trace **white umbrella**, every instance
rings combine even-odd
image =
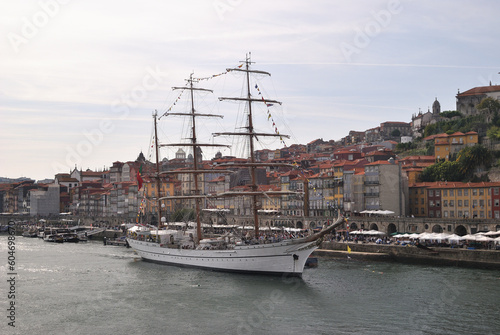
[[[461,236],[454,234],[452,234],[447,237],[448,241],[453,242],[457,242],[461,240],[462,239]]]
[[[386,235],[384,234],[386,233],[375,230],[370,230],[364,233],[367,235]]]
[[[483,242],[487,242],[492,241],[495,239],[482,235],[478,236],[477,236],[475,240],[476,241]]]
[[[487,236],[491,236],[500,235],[500,231],[490,231],[483,234],[483,235]]]
[[[461,237],[463,238],[460,239],[465,240],[470,240],[475,241],[477,237],[477,236],[469,234],[466,235]]]

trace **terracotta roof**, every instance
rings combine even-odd
[[[398,163],[397,159],[396,161],[395,159],[394,163],[389,163],[391,162],[384,160],[380,160],[382,161],[377,161],[372,163],[366,164],[366,166],[381,165],[397,165]]]
[[[500,85],[491,85],[489,86],[477,87],[473,88],[461,93],[457,94],[457,97],[480,95],[492,92],[499,92],[500,90]]]

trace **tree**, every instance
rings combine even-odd
[[[424,169],[420,179],[425,182],[446,181],[462,181],[464,176],[460,171],[459,167],[459,163],[455,161],[441,161]]]
[[[440,113],[440,116],[451,119],[453,117],[458,116],[462,117],[462,114],[460,112],[456,111],[444,111]]]
[[[500,127],[496,126],[491,126],[487,131],[487,136],[491,139],[496,139],[496,140],[500,139]]]
[[[489,168],[493,161],[493,154],[485,147],[477,143],[476,145],[462,149],[459,153],[457,160],[460,166],[460,172],[468,178],[472,178],[474,171],[479,167]]]
[[[498,113],[500,109],[500,102],[497,100],[490,97],[485,97],[487,98],[482,99],[480,103],[475,108],[479,110],[483,109],[487,109],[490,114]]]
[[[396,129],[394,129],[391,133],[390,135],[393,137],[400,137],[401,133],[400,130]]]

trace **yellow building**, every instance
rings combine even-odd
[[[456,154],[465,147],[472,146],[478,143],[478,134],[475,132],[469,132],[465,133],[457,132],[450,135],[444,134],[446,133],[436,135],[434,138],[434,147],[435,145],[434,154],[436,160],[450,160]]]
[[[433,182],[431,183],[418,183],[410,186],[410,214],[416,217],[429,217],[457,219],[464,218],[492,219],[492,207],[492,202],[491,189],[500,187],[500,182],[487,182],[473,183],[451,182]]]
[[[158,212],[157,197],[158,193],[156,180],[147,178],[144,178],[144,183],[141,189],[144,196],[142,214],[151,214],[156,215]],[[174,195],[175,183],[173,179],[162,178],[160,182],[160,197],[172,196]],[[170,200],[166,200],[161,203],[166,206],[162,207],[162,212],[165,214],[173,213],[174,209],[174,203]]]

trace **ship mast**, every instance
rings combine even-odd
[[[156,168],[156,176],[157,192],[157,196],[158,202],[157,200],[158,212],[158,219],[156,236],[159,243],[159,239],[158,230],[161,225],[162,212],[161,203],[161,194],[160,175],[159,152],[158,140],[157,131],[157,112],[155,111],[153,115],[154,121],[155,142]]]
[[[254,150],[254,141],[259,136],[269,136],[284,137],[288,138],[290,136],[272,133],[256,133],[253,124],[252,103],[269,103],[269,102],[281,104],[281,102],[273,100],[268,100],[253,98],[250,89],[250,74],[261,74],[271,76],[268,72],[250,69],[250,65],[253,63],[250,59],[250,54],[247,54],[245,61],[243,61],[244,67],[239,67],[231,69],[227,69],[227,71],[239,71],[245,73],[247,90],[246,97],[236,98],[220,97],[219,100],[247,101],[248,105],[248,111],[246,132],[220,133],[213,134],[216,136],[219,135],[233,135],[246,136],[249,141],[249,146],[250,154],[248,166],[252,183],[250,184],[251,192],[246,193],[252,197],[252,209],[254,220],[254,230],[255,238],[259,238],[259,224],[258,211],[262,205],[258,201],[260,195],[264,194],[263,192],[259,192],[257,183],[256,170],[258,166],[267,166],[271,164],[261,164],[256,162]],[[290,194],[287,192],[273,192],[280,194]]]
[[[180,116],[191,117],[191,132],[190,143],[182,143],[160,144],[160,147],[165,146],[190,146],[193,151],[193,157],[194,161],[192,170],[171,171],[162,172],[162,174],[180,174],[178,173],[190,174],[194,180],[194,188],[191,190],[193,195],[183,196],[170,196],[161,198],[161,200],[180,199],[195,200],[196,225],[197,239],[196,244],[202,239],[201,219],[200,217],[201,209],[201,199],[207,197],[201,193],[199,182],[199,176],[205,173],[214,172],[224,173],[229,171],[224,171],[204,170],[199,168],[199,159],[201,162],[201,147],[227,147],[227,145],[219,144],[210,144],[200,143],[197,141],[196,130],[196,117],[218,117],[223,118],[223,115],[197,113],[195,108],[194,99],[194,91],[210,92],[213,93],[212,90],[203,88],[195,87],[194,84],[197,80],[193,78],[193,73],[191,73],[189,79],[186,80],[188,85],[183,87],[172,87],[173,90],[190,90],[191,106],[191,111],[188,113],[167,113],[163,115]]]

